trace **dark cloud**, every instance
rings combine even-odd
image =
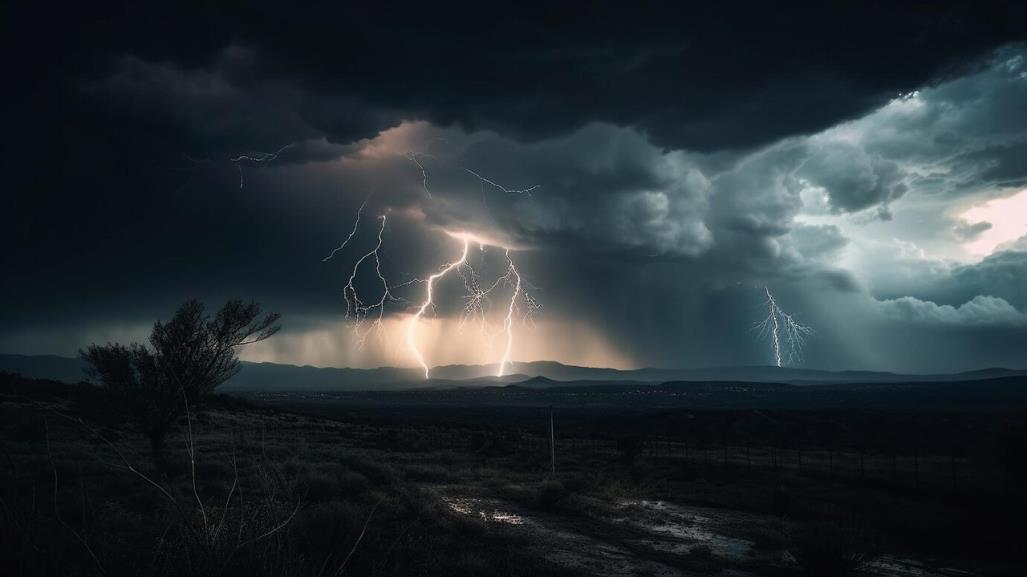
[[[402,120],[416,118],[469,130],[488,129],[528,139],[559,135],[596,121],[633,126],[650,135],[657,145],[698,150],[752,146],[796,134],[812,133],[865,112],[895,96],[967,67],[985,50],[1022,37],[1023,8],[1016,3],[959,2],[936,6],[886,3],[712,4],[703,5],[659,4],[647,7],[606,4],[505,8],[455,12],[432,5],[408,6],[401,10],[364,3],[283,11],[281,4],[226,2],[214,7],[165,6],[158,13],[136,5],[72,9],[59,24],[30,13],[13,14],[24,23],[14,40],[28,42],[46,21],[52,40],[39,57],[63,61],[57,71],[114,98],[130,96],[148,124],[163,110],[199,122],[176,124],[205,146],[255,145],[253,130],[297,141],[311,130],[341,143],[367,137]],[[253,125],[240,127],[234,121],[249,117]]]
[[[903,175],[898,163],[884,158],[877,154],[869,154],[863,149],[851,143],[835,142],[813,147],[796,172],[797,177],[806,179],[810,184],[824,188],[827,192],[832,210],[839,212],[854,212],[877,206],[885,208],[908,191],[908,187],[902,180]]]
[[[636,6],[481,7],[459,15],[428,5],[397,10],[364,4],[302,10],[276,4],[228,2],[211,7],[76,6],[54,20],[21,5],[14,11],[11,127],[2,157],[10,179],[9,226],[3,227],[5,286],[0,347],[132,336],[184,298],[254,298],[294,319],[294,330],[316,333],[345,314],[340,292],[355,259],[370,247],[381,215],[388,215],[381,265],[399,281],[436,269],[457,247],[442,231],[470,230],[514,247],[551,320],[587,322],[638,364],[670,366],[767,363],[767,349],[751,333],[768,285],[790,312],[819,331],[806,360],[811,366],[932,370],[932,362],[973,365],[976,343],[999,343],[989,361],[1000,365],[1022,343],[1026,259],[1011,249],[962,267],[928,257],[918,243],[936,235],[965,241],[982,232],[987,223],[959,224],[953,199],[998,196],[1027,181],[1022,159],[1027,140],[1025,55],[1020,4],[950,3],[943,7],[900,4],[662,5],[647,13]],[[872,247],[852,227],[870,229],[892,214],[906,224],[911,204],[922,210],[905,241],[882,235]],[[368,199],[356,242],[327,264],[320,260],[349,233],[357,207]],[[456,314],[462,303],[452,286],[441,292],[440,315]],[[946,359],[911,347],[937,331]],[[231,159],[280,151],[273,162]],[[375,291],[374,277],[356,280],[362,290]],[[495,271],[496,252],[477,255]],[[909,357],[890,358],[889,350],[911,350]]]
[[[909,322],[929,324],[978,325],[1010,325],[1027,327],[1027,314],[1018,310],[1005,300],[997,297],[979,295],[959,306],[939,305],[930,301],[923,301],[909,296],[896,299],[882,301],[880,305],[883,312],[886,316]]]
[[[942,290],[950,295],[946,301],[965,299],[977,295],[990,295],[1003,298],[1022,310],[1027,304],[1027,293],[1024,289],[1027,285],[1027,251],[1003,251],[985,258],[979,263],[957,267],[953,272],[950,280],[940,283]]]

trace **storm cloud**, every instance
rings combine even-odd
[[[985,254],[972,254],[967,244],[999,230],[991,222],[968,220],[963,213],[985,201],[1010,198],[1027,187],[1027,60],[1020,5],[957,3],[930,8],[886,5],[759,7],[744,20],[731,17],[736,7],[662,7],[655,15],[600,6],[583,13],[570,7],[457,16],[429,6],[394,13],[365,5],[306,11],[230,3],[200,10],[170,8],[156,20],[133,8],[68,14],[96,24],[88,31],[53,21],[45,46],[19,32],[14,43],[27,47],[9,109],[17,112],[3,158],[11,178],[12,224],[4,228],[6,282],[0,346],[4,352],[69,352],[91,340],[137,334],[189,296],[253,298],[286,315],[280,349],[264,347],[261,358],[298,363],[375,365],[410,361],[387,351],[355,352],[340,294],[355,259],[372,247],[383,214],[382,268],[399,283],[437,270],[458,248],[449,232],[468,231],[513,250],[544,307],[534,345],[515,352],[525,360],[541,356],[548,344],[559,361],[642,366],[765,364],[771,360],[750,327],[761,318],[764,287],[771,287],[790,313],[818,330],[804,362],[807,366],[922,371],[974,368],[982,363],[1022,366],[1027,337],[1027,257],[1020,234],[1001,239]],[[462,304],[457,286],[442,287],[441,320],[458,318]],[[321,260],[348,235],[360,204],[366,205],[353,245],[327,262]],[[416,284],[403,288],[385,316],[398,319],[418,295]],[[500,253],[481,250],[483,267],[494,272]],[[908,344],[924,338],[939,343],[933,352]],[[375,290],[375,279],[360,277],[360,290]],[[461,362],[456,344],[442,352]]]

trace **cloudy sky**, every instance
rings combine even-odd
[[[492,6],[473,12],[450,12],[430,4],[396,11],[365,6],[301,11],[278,4],[228,2],[215,9],[80,6],[56,15],[25,7],[5,18],[9,83],[5,91],[3,271],[0,352],[70,354],[91,341],[144,339],[150,324],[193,295],[214,307],[228,298],[253,299],[283,314],[284,332],[246,353],[247,359],[329,366],[418,365],[405,339],[412,317],[424,304],[428,277],[461,257],[463,238],[472,238],[467,260],[438,280],[414,339],[428,364],[496,363],[505,350],[508,312],[512,359],[623,367],[689,367],[774,364],[772,342],[753,327],[768,315],[767,288],[790,317],[813,330],[802,353],[783,362],[811,368],[944,372],[995,366],[1027,368],[1027,41],[1024,9],[1013,3],[968,2],[897,8],[890,3],[774,6],[607,8]],[[363,256],[352,286],[366,305],[381,301],[383,275],[393,297],[359,324],[347,316],[347,282]],[[468,316],[468,286],[493,287]]]

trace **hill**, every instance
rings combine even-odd
[[[781,383],[799,385],[819,385],[849,383],[932,383],[985,380],[1027,375],[1027,371],[995,368],[953,374],[931,375],[906,375],[884,372],[860,371],[829,371],[810,369],[755,366],[684,369],[649,368],[626,370],[565,365],[550,361],[510,363],[510,374],[501,378],[494,376],[495,365],[451,365],[432,368],[432,379],[424,380],[420,369],[385,367],[370,369],[339,368],[244,362],[242,371],[221,388],[225,392],[294,391],[334,391],[428,389],[459,387],[476,387],[515,383],[534,388],[602,383],[661,383],[673,381],[693,382]],[[85,380],[84,365],[80,359],[48,355],[22,355],[0,354],[0,371],[19,373],[28,377],[74,382]]]

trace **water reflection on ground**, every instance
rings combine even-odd
[[[659,500],[627,500],[605,501],[591,498],[589,515],[569,515],[532,509],[494,497],[458,495],[441,496],[442,502],[454,513],[522,532],[532,538],[532,547],[550,561],[599,577],[630,575],[649,575],[661,577],[688,577],[700,575],[714,575],[722,577],[745,577],[768,573],[775,574],[795,566],[784,540],[757,543],[753,531],[786,535],[792,528],[791,524],[775,516],[728,510],[686,506]],[[930,568],[915,560],[889,555],[879,555],[864,566],[862,574],[873,577],[966,577],[972,574],[949,568]]]

